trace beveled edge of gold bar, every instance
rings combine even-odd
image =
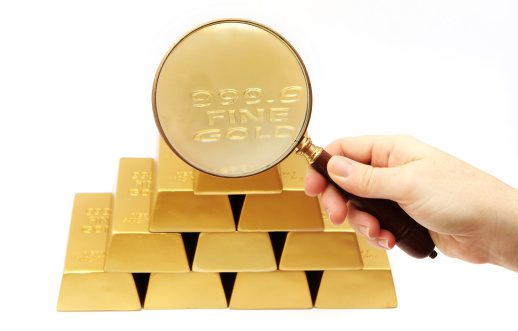
[[[239,272],[237,273],[229,304],[229,308],[238,310],[245,309],[309,309],[313,308],[313,303],[307,278],[304,271],[284,271],[276,270],[269,272]],[[260,297],[269,294],[273,296],[269,298]],[[283,291],[284,297],[279,298],[278,295]]]
[[[228,308],[228,304],[221,278],[219,273],[213,272],[191,272],[185,273],[151,273],[144,303],[143,309],[148,310],[181,309],[221,309]]]
[[[324,230],[324,226],[322,220],[320,206],[315,198],[307,196],[303,191],[285,191],[276,195],[246,195],[239,219],[238,226],[238,231],[245,232],[320,232]]]
[[[107,251],[104,271],[111,272],[146,273],[190,272],[189,264],[182,236],[178,233],[134,233],[113,236],[110,246]]]
[[[199,272],[243,272],[272,271],[277,270],[277,264],[269,234],[265,232],[237,232],[208,232],[200,233],[193,260],[192,271]],[[243,252],[243,248],[249,248],[248,252]],[[263,257],[259,264],[257,257]],[[232,258],[235,260],[231,263],[227,262]],[[243,238],[247,239],[246,246]],[[242,237],[240,242],[237,238]],[[255,242],[255,248],[252,246]]]
[[[132,273],[116,273],[94,272],[92,273],[75,273],[63,274],[61,282],[57,307],[57,311],[62,312],[91,311],[134,311],[142,309],[141,303]]]
[[[75,195],[65,260],[64,273],[79,273],[102,272],[104,264],[108,231],[111,222],[112,206],[113,197],[111,193],[79,193]]]
[[[230,202],[227,196],[219,195],[207,196],[196,196],[191,192],[161,192],[156,198],[150,222],[149,230],[154,233],[165,232],[232,232],[236,231],[235,223]]]
[[[334,270],[326,270],[323,273],[320,285],[315,302],[315,308],[320,309],[379,309],[396,308],[398,304],[392,274],[389,270],[350,270],[346,271]]]
[[[363,263],[355,234],[347,232],[288,232],[279,264],[279,270],[304,270],[308,271],[327,270],[361,270],[363,267]],[[334,250],[330,247],[334,245]]]
[[[199,171],[194,171],[194,194],[199,195],[218,195],[241,194],[276,194],[282,192],[282,183],[279,172],[278,167],[276,166],[258,174],[246,177],[225,178],[207,174]]]

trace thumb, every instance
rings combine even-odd
[[[332,180],[342,188],[348,192],[361,197],[372,198],[390,199],[395,201],[399,200],[402,196],[404,184],[402,180],[401,171],[400,167],[383,168],[375,167],[361,163],[355,161],[342,156],[334,155],[329,161],[327,167],[328,172]]]

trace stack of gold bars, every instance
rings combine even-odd
[[[164,142],[160,140],[158,162],[150,158],[121,158],[116,193],[76,194],[64,270],[57,310],[66,311],[211,308],[254,309],[341,308],[389,308],[397,305],[391,270],[385,251],[371,247],[346,224],[339,226],[332,225],[321,207],[318,198],[307,197],[302,190],[307,163],[304,157],[291,155],[276,167],[254,176],[241,178],[219,178],[196,171],[176,156]]]

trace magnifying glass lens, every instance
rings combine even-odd
[[[265,27],[251,22],[235,21],[220,21],[207,24],[191,32],[178,42],[167,55],[160,66],[155,81],[153,96],[156,120],[165,140],[178,155],[196,169],[214,175],[228,177],[238,177],[256,174],[277,164],[295,148],[303,136],[308,124],[311,108],[311,95],[309,81],[302,62],[291,46],[277,34]]]

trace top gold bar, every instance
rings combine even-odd
[[[103,272],[104,264],[106,243],[112,210],[112,193],[96,193],[94,194],[76,194],[73,209],[66,256],[65,262],[64,273],[76,273],[99,272]]]

